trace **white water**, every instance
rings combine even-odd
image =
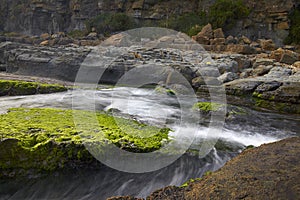
[[[81,100],[74,108],[78,109],[95,107],[96,110],[106,110],[115,109],[117,113],[141,121],[153,124],[170,126],[174,131],[169,136],[183,135],[190,137],[194,140],[192,149],[200,151],[199,156],[189,155],[185,155],[180,158],[171,165],[155,172],[140,174],[132,174],[120,172],[103,166],[98,170],[92,171],[81,169],[71,172],[67,172],[57,173],[48,177],[31,180],[10,181],[0,182],[0,199],[80,199],[84,200],[99,199],[106,199],[107,197],[119,195],[132,195],[141,197],[145,197],[155,190],[168,185],[180,185],[190,178],[200,177],[208,170],[213,171],[218,169],[223,166],[225,162],[229,160],[236,155],[246,146],[251,145],[258,146],[262,144],[276,141],[280,139],[298,134],[300,129],[299,119],[286,115],[280,115],[272,113],[265,113],[249,110],[246,115],[238,116],[232,120],[226,122],[225,126],[220,130],[216,130],[207,126],[199,126],[195,134],[191,134],[193,127],[180,127],[180,119],[181,111],[176,98],[161,94],[157,94],[153,90],[147,89],[118,88],[114,89],[105,89],[97,91],[78,91],[44,95],[25,96],[15,97],[0,97],[0,113],[5,113],[10,107],[48,107],[72,109],[72,98]],[[236,148],[235,152],[225,152],[217,149],[214,145],[219,140],[233,144]],[[203,156],[201,151],[205,151],[205,145],[211,142],[212,146],[207,153]]]

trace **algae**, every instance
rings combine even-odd
[[[15,169],[20,169],[24,170],[33,168],[50,171],[60,168],[64,168],[65,164],[76,163],[88,163],[94,160],[91,155],[84,146],[84,143],[100,142],[104,143],[108,141],[125,150],[135,152],[150,152],[159,149],[168,138],[168,134],[171,129],[151,126],[137,122],[133,120],[114,117],[105,113],[94,113],[89,111],[71,110],[64,110],[48,108],[10,108],[7,114],[0,115],[0,136],[1,140],[0,145],[0,170]],[[84,129],[80,130],[76,128],[73,117],[74,113],[88,119],[80,126],[84,126]],[[85,122],[96,115],[99,124],[96,126],[91,123]],[[3,171],[0,176],[3,176]]]
[[[199,110],[205,112],[217,111],[224,106],[223,104],[212,102],[200,102],[196,103],[193,107],[194,110]]]
[[[32,82],[13,80],[0,80],[0,96],[9,96],[26,95],[41,94],[45,94],[57,92],[62,92],[67,90],[67,88],[61,85],[55,84],[47,84]]]

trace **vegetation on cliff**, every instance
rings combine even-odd
[[[288,44],[300,44],[300,11],[300,7],[298,7],[289,15],[290,23],[290,29],[288,37],[285,39],[285,43]]]

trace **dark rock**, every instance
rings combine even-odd
[[[224,83],[232,81],[239,78],[239,77],[236,73],[229,72],[222,74],[219,78],[218,76],[218,80],[222,83]]]
[[[273,91],[279,88],[282,84],[282,83],[275,81],[271,82],[269,82],[263,83],[256,88],[255,92],[262,93],[268,91]]]
[[[249,80],[245,79],[241,79],[239,80],[235,80],[231,82],[225,84],[225,88],[227,93],[233,95],[241,96],[242,95],[252,94],[259,85],[263,83],[261,81]]]

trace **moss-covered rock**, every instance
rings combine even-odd
[[[23,81],[11,80],[0,80],[0,96],[9,96],[26,95],[41,94],[45,94],[58,92],[62,92],[67,90],[67,88],[61,85],[55,84],[44,84],[40,83]]]
[[[49,108],[45,109],[12,108],[7,114],[0,115],[0,158],[0,176],[13,176],[16,174],[26,173],[29,169],[33,169],[45,171],[50,171],[67,166],[85,165],[96,161],[84,147],[84,143],[112,143],[119,147],[128,151],[137,152],[149,152],[159,149],[168,138],[169,128],[161,128],[145,125],[132,120],[114,117],[105,113],[95,113],[88,111],[79,111],[52,109]],[[80,130],[75,127],[73,114],[83,116],[87,119],[80,128]],[[98,123],[96,127],[93,123],[88,123],[89,119],[96,116]]]
[[[199,110],[203,112],[206,112],[217,111],[223,107],[224,107],[224,105],[219,103],[211,102],[199,102],[197,103],[193,106],[194,111],[195,110]]]

